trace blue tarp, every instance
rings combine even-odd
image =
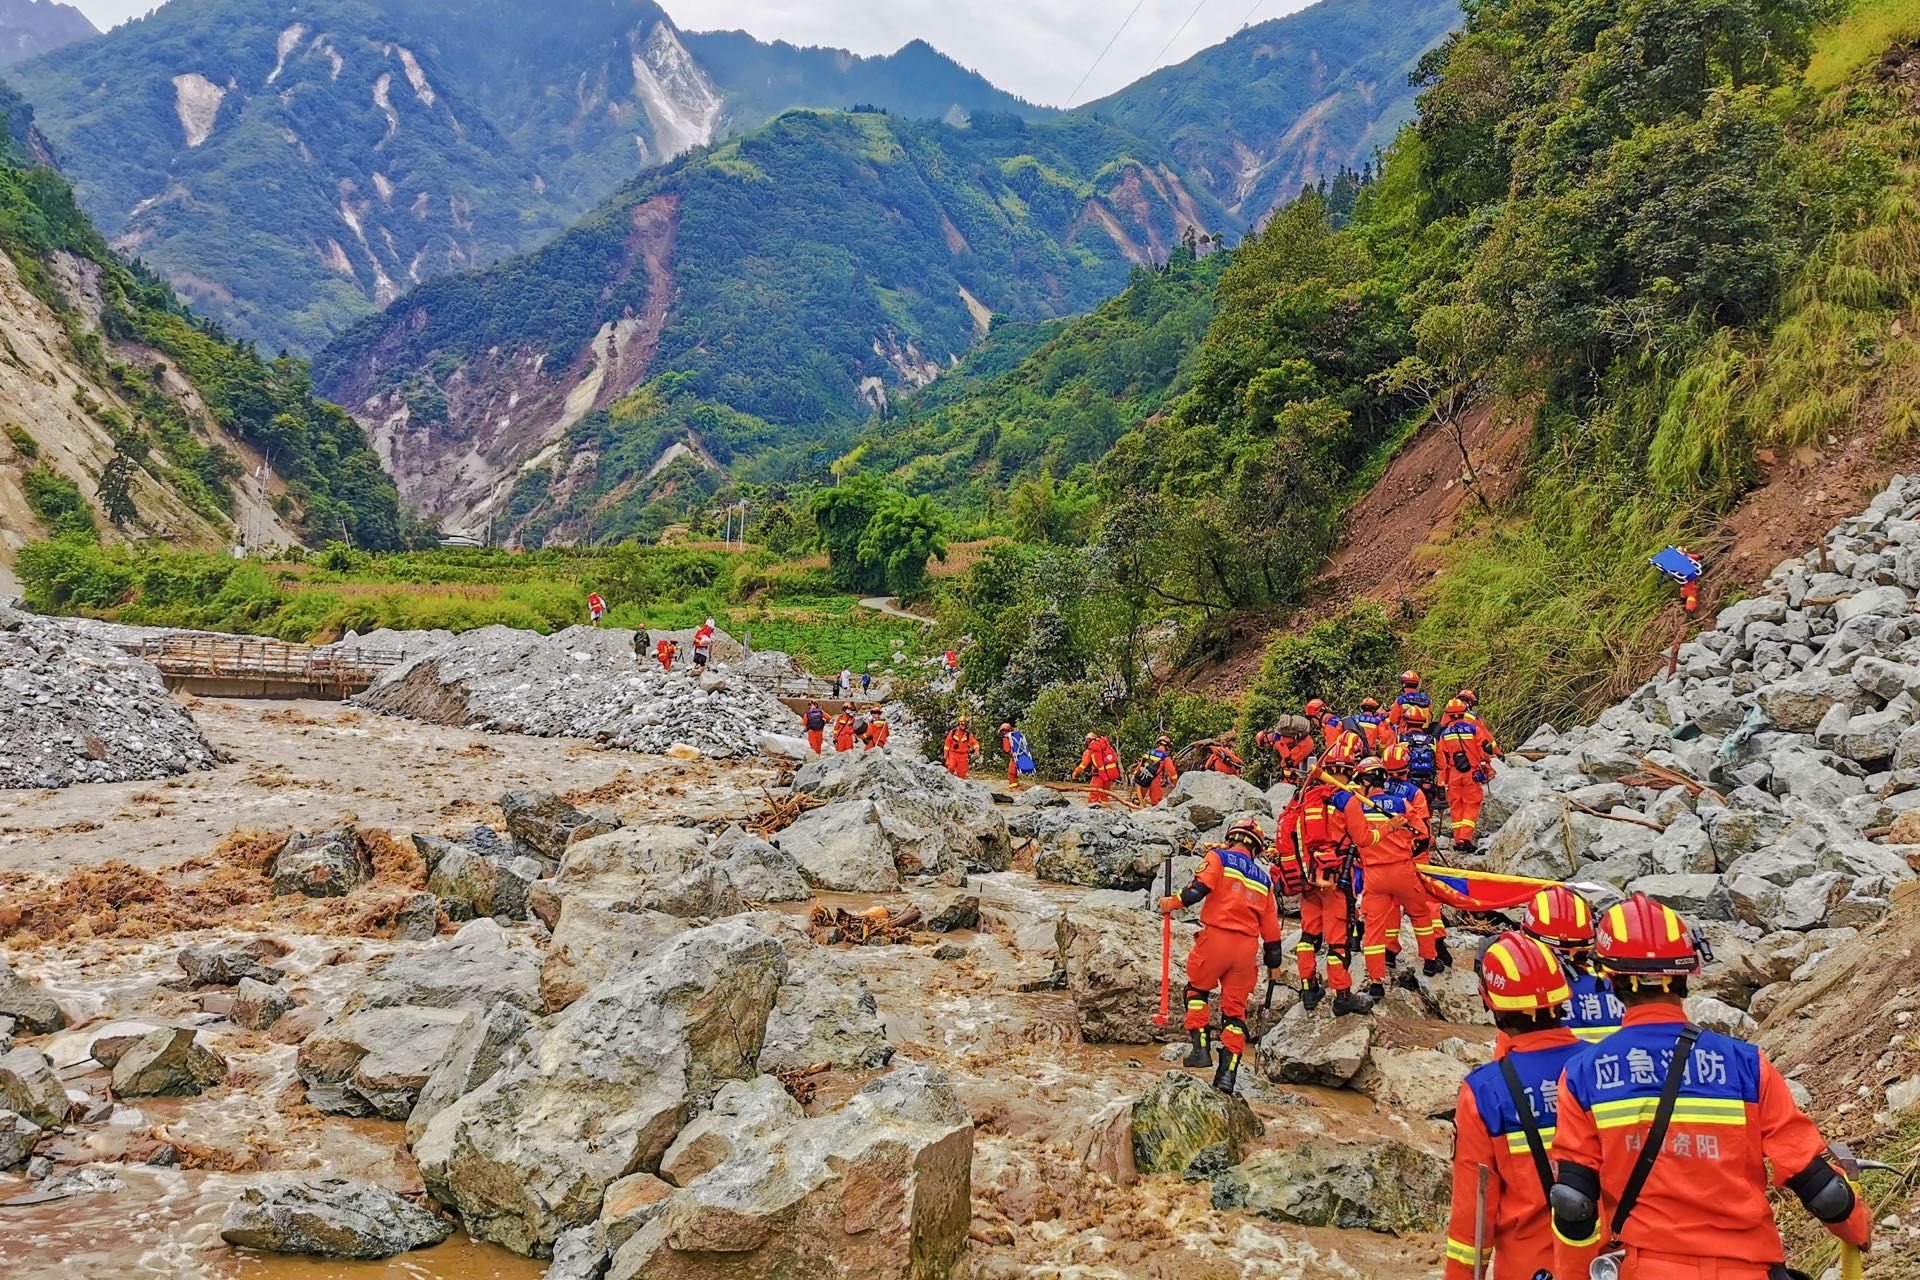
[[[1697,580],[1701,574],[1699,561],[1678,548],[1670,546],[1651,557],[1650,564],[1677,582],[1685,583]]]

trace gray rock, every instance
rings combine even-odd
[[[306,1084],[309,1103],[323,1112],[406,1120],[424,1085],[476,1014],[465,1010],[406,1005],[382,1006],[335,1015],[302,1042],[295,1058],[296,1072]]]
[[[200,947],[190,946],[181,950],[176,957],[190,987],[217,985],[231,986],[245,979],[268,984],[278,983],[284,975],[278,970],[264,965],[256,951],[241,946],[218,946]]]
[[[161,1028],[166,1024],[136,1019],[116,1020],[94,1030],[88,1053],[96,1062],[110,1070],[124,1054],[148,1034]]]
[[[512,1053],[519,1051],[532,1025],[528,1015],[516,1006],[503,1002],[495,1004],[483,1017],[467,1021],[456,1034],[447,1051],[427,1077],[405,1122],[408,1143],[418,1142],[432,1118],[470,1092],[477,1089],[501,1069]]]
[[[1140,907],[1081,902],[1062,914],[1055,927],[1056,955],[1072,999],[1081,1037],[1087,1043],[1145,1044],[1182,1035],[1176,1016],[1166,1028],[1157,1028],[1151,1020],[1159,1004],[1159,966],[1162,941],[1161,917]],[[1185,956],[1199,930],[1191,922],[1175,921],[1174,956]]]
[[[525,856],[505,855],[490,858],[494,873],[494,894],[492,914],[496,920],[519,921],[530,918],[529,894],[532,884],[541,878],[545,869],[537,859]]]
[[[0,1015],[12,1019],[19,1027],[32,1034],[49,1034],[66,1027],[68,1019],[53,996],[38,984],[18,974],[0,958]]]
[[[814,888],[839,892],[894,892],[900,887],[900,874],[871,801],[851,798],[807,812],[777,836],[778,847],[794,858],[807,882]]]
[[[761,1072],[776,1073],[801,1070],[824,1063],[843,1069],[870,1069],[886,1065],[894,1055],[874,998],[854,961],[830,949],[796,943],[788,949],[789,971],[766,1021],[764,1043],[756,1064]]]
[[[1872,617],[1901,618],[1912,611],[1912,600],[1907,591],[1897,586],[1875,586],[1858,592],[1834,605],[1833,610],[1835,620],[1843,626],[1857,619]]]
[[[228,1065],[210,1049],[196,1042],[194,1030],[187,1028],[162,1028],[145,1035],[119,1058],[112,1071],[112,1086],[115,1098],[194,1096],[225,1079]]]
[[[728,874],[716,866],[709,864],[690,868],[676,877],[646,892],[641,899],[641,908],[687,919],[713,919],[741,913],[746,910],[745,902]]]
[[[806,901],[813,895],[798,864],[792,856],[757,837],[747,836],[735,844],[720,866],[733,881],[741,896],[750,902],[771,903]]]
[[[39,1050],[26,1046],[18,1046],[0,1056],[0,1107],[17,1114],[44,1128],[57,1127],[65,1123],[70,1107],[69,1100],[48,1059]]]
[[[1669,821],[1667,830],[1656,838],[1650,851],[1653,862],[1661,872],[1669,874],[1711,874],[1717,869],[1714,847],[1701,820],[1692,813],[1682,813]]]
[[[690,928],[685,920],[654,911],[627,911],[609,907],[584,894],[565,898],[538,978],[545,1010],[553,1013],[577,1001],[591,986],[625,976],[641,960]]]
[[[515,853],[551,864],[559,862],[573,844],[613,830],[618,824],[582,812],[552,794],[537,791],[517,790],[508,792],[501,799],[500,804]]]
[[[803,1276],[825,1280],[931,1280],[965,1273],[971,1210],[972,1123],[943,1076],[918,1067],[892,1072],[864,1088],[838,1112],[792,1125],[764,1143],[750,1145],[673,1195],[657,1215],[615,1253],[607,1280],[712,1280],[719,1265],[741,1276]]]
[[[1367,1063],[1376,1025],[1369,1017],[1353,1015],[1334,1019],[1296,1004],[1258,1042],[1255,1057],[1261,1073],[1269,1079],[1281,1083],[1344,1087],[1353,1081]]]
[[[227,1017],[236,1025],[252,1031],[266,1031],[292,1008],[292,997],[283,989],[248,977],[240,979]]]
[[[609,901],[620,900],[633,907],[649,891],[712,859],[711,839],[704,832],[690,828],[648,825],[628,827],[582,839],[568,849],[554,879],[555,891],[563,895],[585,891]]]
[[[1710,874],[1661,875],[1645,876],[1629,885],[1631,891],[1645,893],[1664,903],[1689,920],[1729,920],[1734,917],[1726,883],[1718,876]]]
[[[1034,821],[1032,835],[1039,845],[1034,858],[1035,876],[1042,880],[1101,889],[1143,889],[1160,876],[1165,860],[1180,852],[1174,840],[1154,830],[1124,809],[1076,809],[1045,812]]]
[[[483,1012],[501,999],[533,1012],[542,1009],[539,962],[528,951],[512,946],[500,926],[490,919],[478,919],[463,926],[452,938],[410,956],[397,956],[375,968],[347,1004],[348,1011],[403,1006],[418,1006]]]
[[[1687,1001],[1687,1009],[1690,1020],[1704,1029],[1735,1037],[1751,1039],[1758,1033],[1758,1022],[1747,1013],[1722,1000],[1706,995],[1691,995]]]
[[[451,904],[460,904],[464,909],[463,914],[468,917],[490,916],[494,913],[497,873],[496,863],[462,845],[439,841],[439,850],[428,876],[426,891]],[[420,847],[422,838],[415,836],[416,847]]]
[[[442,914],[443,900],[425,891],[409,895],[401,904],[395,915],[393,936],[396,941],[430,941],[438,936]],[[466,904],[448,903],[448,918],[452,919]]]
[[[1831,708],[1837,704],[1845,705],[1851,710],[1860,708],[1865,696],[1852,679],[1846,676],[1803,673],[1790,676],[1759,689],[1755,697],[1769,721],[1778,729],[1794,733],[1812,733]]]
[[[591,1222],[610,1183],[637,1171],[653,1171],[675,1136],[725,1082],[754,1076],[768,1015],[788,967],[779,943],[736,918],[683,935],[635,965],[624,979],[599,985],[555,1017],[534,1051],[434,1117],[413,1148],[431,1194],[459,1212],[470,1234],[527,1253],[550,1249],[559,1232]]]
[[[921,927],[936,934],[976,929],[980,922],[980,899],[978,894],[964,889],[945,889],[933,893],[917,896],[912,900],[922,913]]]
[[[1197,1077],[1181,1071],[1169,1071],[1156,1080],[1132,1106],[1131,1127],[1135,1169],[1144,1176],[1159,1173],[1185,1174],[1200,1154],[1223,1146],[1227,1164],[1238,1163],[1247,1144],[1264,1134],[1264,1127],[1243,1098],[1222,1094]]]
[[[1835,737],[1832,748],[1841,756],[1865,764],[1891,760],[1894,756],[1901,736],[1910,726],[1910,716],[1897,711],[1889,710],[1853,716],[1847,723],[1844,731]]]
[[[887,750],[825,756],[803,767],[795,776],[794,789],[827,802],[865,800],[901,875],[937,874],[952,869],[984,873],[1005,870],[1011,863],[1012,849],[1007,823],[986,787],[958,779],[937,765],[903,752]],[[800,857],[783,833],[778,845]]]
[[[0,1110],[0,1171],[17,1169],[30,1159],[43,1131],[27,1118],[11,1111]]]
[[[366,1259],[377,1259],[440,1243],[452,1233],[451,1223],[384,1188],[339,1177],[284,1177],[248,1186],[230,1207],[221,1225],[220,1237],[230,1245],[276,1253]]]
[[[805,1119],[805,1112],[773,1075],[762,1075],[747,1081],[730,1081],[720,1087],[711,1110],[694,1119],[682,1130],[660,1160],[659,1177],[673,1187],[683,1187],[747,1149],[764,1143],[780,1131]]]
[[[1424,1234],[1437,1230],[1445,1218],[1449,1186],[1449,1165],[1441,1157],[1396,1139],[1368,1143],[1304,1146],[1258,1153],[1214,1179],[1211,1201],[1217,1210],[1240,1209],[1274,1221],[1408,1235]]]
[[[372,869],[369,856],[352,828],[343,828],[337,831],[293,836],[270,863],[269,875],[272,892],[277,895],[298,894],[318,898],[343,896],[371,877]]]
[[[1452,1120],[1458,1104],[1459,1089],[1470,1068],[1470,1063],[1460,1056],[1432,1049],[1374,1047],[1368,1053],[1365,1064],[1355,1077],[1352,1086],[1396,1114],[1412,1118]]]
[[[1248,812],[1272,817],[1272,805],[1266,794],[1246,780],[1217,772],[1195,770],[1181,774],[1164,800],[1166,807],[1182,811],[1201,831],[1214,828],[1231,815]]]

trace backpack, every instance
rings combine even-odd
[[[1286,896],[1299,897],[1310,887],[1309,860],[1300,838],[1300,826],[1305,810],[1304,801],[1296,797],[1285,809],[1279,819],[1275,842],[1270,855],[1274,882]]]
[[[811,709],[805,714],[805,725],[808,730],[823,730],[828,722],[823,710]]]
[[[1431,783],[1437,775],[1437,756],[1431,739],[1425,735],[1409,735],[1406,741],[1410,758],[1408,774],[1410,780],[1423,786]]]
[[[1142,787],[1149,787],[1159,775],[1161,758],[1150,753],[1142,757],[1134,775],[1133,780],[1136,785]]]
[[[1029,747],[1023,731],[1015,730],[1008,735],[1008,741],[1018,772],[1024,774],[1031,774],[1037,771],[1031,756]]]
[[[1311,787],[1296,801],[1302,808],[1297,830],[1301,847],[1310,854],[1337,848],[1343,836],[1336,830],[1331,802],[1338,789],[1330,786]]]

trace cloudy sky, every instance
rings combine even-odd
[[[864,54],[889,52],[918,36],[1004,87],[1033,101],[1063,105],[1085,77],[1074,103],[1109,93],[1161,65],[1181,60],[1235,32],[1248,20],[1262,21],[1304,8],[1311,0],[661,0],[682,29],[742,28],[762,38],[849,48]],[[150,11],[154,0],[70,0],[103,28]],[[1112,47],[1088,75],[1110,39]]]

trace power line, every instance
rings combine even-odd
[[[1063,105],[1064,108],[1071,108],[1075,99],[1143,6],[1146,0],[1137,0],[1135,5],[1076,86]]]
[[[1200,0],[1189,14],[1187,18],[1175,31],[1153,60],[1148,69],[1148,74],[1159,67],[1161,62],[1173,45],[1198,14],[1210,0]]]
[[[1242,28],[1246,27],[1253,17],[1267,2],[1267,0],[1255,0],[1254,4],[1248,11],[1240,26]]]

